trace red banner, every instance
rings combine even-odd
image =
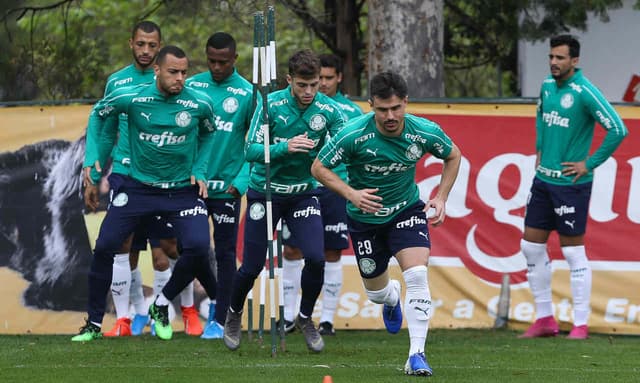
[[[462,150],[463,159],[458,177],[447,204],[447,220],[443,226],[430,230],[433,240],[432,257],[459,258],[467,268],[484,281],[499,284],[502,273],[511,273],[513,283],[525,282],[526,262],[519,251],[524,219],[524,206],[534,174],[535,152],[535,119],[530,117],[512,117],[435,115],[428,117],[440,124]],[[638,132],[640,120],[625,120],[630,133],[612,157],[595,171],[586,240],[588,258],[593,262],[599,262],[608,270],[628,270],[629,262],[640,264],[640,255],[636,250],[640,228],[640,200],[637,196],[640,191],[640,165],[639,142],[632,132]],[[440,162],[427,157],[417,172],[417,178],[423,197],[427,198],[438,183],[441,170]],[[549,247],[552,260],[563,259],[557,244],[557,236],[552,236]],[[598,125],[592,151],[599,146],[606,132]]]

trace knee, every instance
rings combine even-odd
[[[544,259],[548,259],[547,251],[547,247],[546,243],[540,243],[530,242],[522,239],[520,244],[522,252],[526,259],[528,263],[533,263],[539,260]]]

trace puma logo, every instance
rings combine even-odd
[[[378,148],[374,149],[376,150],[366,149],[366,152],[371,154],[375,157],[377,157],[377,154]]]
[[[573,229],[574,229],[575,220],[570,221],[566,220],[564,222],[565,224]]]
[[[288,121],[289,117],[285,117],[281,115],[278,115],[278,118],[282,120],[285,123],[283,124],[287,124],[287,119]]]
[[[225,202],[225,206],[229,207],[231,210],[235,210],[235,202]]]
[[[140,112],[141,116],[145,117],[148,122],[150,122],[150,117],[152,113],[147,114],[143,112]]]
[[[123,290],[124,289],[120,289],[116,290],[117,289],[111,289],[112,295],[115,295],[120,296],[122,294]]]
[[[428,317],[429,308],[421,309],[423,308],[418,307],[414,307],[415,310],[418,311],[422,312]]]
[[[427,233],[419,232],[418,233],[418,234],[424,237],[425,237],[425,238],[428,242],[429,238]]]
[[[325,291],[325,293],[327,293],[334,297],[337,296],[338,292],[338,290],[326,288]]]

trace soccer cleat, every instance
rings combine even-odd
[[[78,342],[85,342],[94,340],[102,338],[101,328],[98,326],[86,320],[85,325],[81,327],[78,334],[71,338],[71,341]]]
[[[327,321],[323,322],[321,322],[318,327],[318,330],[320,334],[324,336],[326,335],[331,336],[335,336],[335,330],[332,323]]]
[[[411,354],[407,361],[404,368],[404,373],[408,375],[431,376],[433,373],[432,369],[429,365],[423,352]]]
[[[586,325],[582,325],[578,326],[574,326],[566,338],[568,339],[583,340],[588,338],[589,337],[588,332],[588,326]]]
[[[294,322],[293,321],[289,321],[285,319],[284,322],[284,330],[286,334],[294,332],[296,327]],[[277,328],[280,329],[281,325],[281,320],[279,319],[276,323]]]
[[[223,335],[224,343],[226,347],[233,351],[239,348],[241,340],[241,328],[242,312],[237,313],[232,311],[230,308],[227,312],[224,328]]]
[[[526,338],[549,337],[553,337],[557,335],[559,330],[558,325],[553,316],[548,316],[541,318],[537,319],[526,331],[526,332],[519,336],[519,338]]]
[[[298,315],[295,321],[296,326],[302,333],[305,339],[307,345],[310,350],[317,353],[322,351],[324,347],[324,342],[322,337],[318,331],[310,317],[304,318]]]
[[[384,304],[383,309],[383,320],[386,328],[389,333],[394,334],[398,333],[402,325],[403,318],[400,301],[401,293],[401,289],[400,282],[396,280],[391,280],[390,283],[393,284],[393,288],[397,290],[398,300],[395,306]]]
[[[195,305],[188,307],[181,306],[183,321],[186,335],[199,336],[203,333],[203,329],[199,319],[199,315],[197,310],[195,309]]]
[[[132,323],[131,324],[131,334],[135,336],[138,336],[142,334],[146,325],[149,323],[149,316],[147,315],[136,314],[133,319]]]
[[[199,338],[206,339],[220,339],[224,337],[224,327],[214,320],[207,323],[202,334]]]
[[[113,328],[109,331],[104,333],[103,336],[107,337],[132,336],[131,325],[131,319],[124,317],[118,318]]]
[[[158,305],[157,306],[155,302],[150,305],[149,310],[149,316],[154,320],[154,324],[153,324],[157,337],[163,340],[170,340],[172,337],[172,328],[169,319],[168,309],[168,305]]]

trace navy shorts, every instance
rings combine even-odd
[[[376,277],[384,273],[387,269],[390,258],[405,248],[418,247],[430,248],[431,246],[426,214],[423,210],[426,204],[420,201],[401,212],[390,221],[383,224],[372,224],[359,222],[348,217],[348,225],[359,270],[361,277],[368,279]]]
[[[525,217],[525,226],[551,231],[555,230],[560,234],[568,236],[577,236],[585,233],[592,186],[592,182],[572,185],[555,185],[541,180],[535,177],[527,201]]]
[[[322,213],[322,221],[324,229],[324,248],[330,250],[343,250],[349,248],[349,243],[346,208],[346,199],[336,193],[325,187],[320,187],[317,189]],[[283,227],[283,243],[289,246],[298,247],[295,237],[291,236],[285,221]]]
[[[161,216],[156,216],[154,217],[148,217],[144,219],[136,229],[133,238],[131,246],[131,251],[142,251],[147,249],[147,242],[150,243],[152,248],[160,247],[160,239],[170,239],[176,237],[171,223]]]
[[[109,177],[110,188],[110,203],[96,242],[96,251],[102,251],[108,253],[116,253],[127,238],[147,221],[159,216],[170,222],[176,234],[170,237],[179,237],[183,250],[182,255],[208,256],[209,244],[209,229],[207,211],[204,201],[198,198],[197,188],[193,186],[171,189],[162,189],[146,185],[129,177],[112,173]]]
[[[298,243],[305,260],[324,265],[324,241],[322,233],[322,220],[319,199],[316,194],[316,190],[293,195],[284,195],[272,194],[272,216],[275,230],[275,223],[282,218],[288,222],[288,227],[294,237],[304,239]],[[250,188],[246,194],[247,204],[244,233],[244,248],[243,259],[241,268],[250,275],[257,276],[264,267],[267,248],[267,228],[265,195]]]

